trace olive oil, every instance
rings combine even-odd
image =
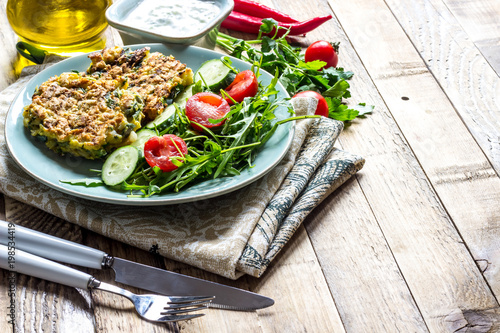
[[[10,25],[18,36],[24,41],[52,53],[62,54],[89,51],[89,49],[98,49],[103,47],[102,35],[107,25],[105,14],[107,7],[111,4],[112,0],[96,0],[92,1],[78,0],[8,0],[7,5],[7,15]]]

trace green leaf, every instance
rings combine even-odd
[[[334,110],[330,110],[329,115],[330,118],[346,122],[346,121],[350,121],[358,117],[359,113],[357,110],[349,109],[348,109],[346,105],[342,105],[340,106]]]
[[[365,103],[360,103],[355,106],[350,108],[346,105],[341,103],[341,99],[335,98],[331,98],[327,97],[326,99],[329,109],[329,117],[337,120],[347,122],[359,117],[363,117],[373,111],[374,107],[370,105],[367,106]]]
[[[354,74],[352,71],[344,71],[344,69],[339,67],[335,68],[334,67],[330,67],[323,70],[323,74],[333,78],[337,78],[335,80],[341,79],[348,80],[352,78]]]
[[[270,55],[273,54],[272,51],[275,50],[276,46],[276,41],[266,36],[264,36],[263,38],[262,36],[261,47],[261,51],[262,53],[266,53]]]
[[[262,20],[262,24],[259,30],[260,32],[265,33],[270,33],[274,30],[273,29],[278,27],[278,23],[275,19],[267,18]]]
[[[324,66],[327,64],[326,62],[318,60],[314,60],[314,61],[307,62],[301,61],[298,63],[298,67],[302,69],[309,70],[318,71]]]
[[[374,106],[372,105],[366,105],[366,103],[359,103],[359,104],[353,107],[352,109],[357,110],[359,113],[358,117],[361,117],[367,114],[371,114],[373,112],[374,108]]]
[[[148,188],[148,192],[147,192],[149,196],[150,196],[154,194],[159,193],[161,192],[161,188],[159,186],[152,184],[150,184]]]
[[[350,86],[348,82],[342,79],[342,80],[337,81],[332,87],[323,93],[323,96],[327,97],[340,98],[344,97],[348,92],[347,90]]]
[[[310,76],[311,80],[311,82],[315,82],[314,87],[307,90],[317,90],[319,86],[320,89],[318,90],[323,90],[328,89],[327,91],[332,88],[329,88],[331,83],[330,83],[328,79],[324,77],[319,75],[314,75],[316,76]],[[321,89],[321,87],[324,87],[324,89]],[[324,95],[326,93],[325,91]]]

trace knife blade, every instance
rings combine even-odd
[[[45,258],[65,263],[96,269],[111,268],[115,273],[115,281],[128,285],[167,295],[185,296],[204,295],[212,295],[216,297],[210,306],[219,308],[244,311],[261,309],[274,305],[274,300],[268,297],[238,288],[185,275],[138,263],[114,257],[102,251],[27,228],[0,220],[0,244],[7,245],[12,241],[16,248]]]

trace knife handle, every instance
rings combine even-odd
[[[101,269],[104,259],[108,256],[105,252],[40,232],[4,221],[0,219],[0,244],[14,246],[18,249],[34,254],[38,256],[57,261],[76,265],[90,268]]]
[[[32,276],[46,280],[58,283],[77,288],[87,289],[91,280],[93,277],[88,274],[52,261],[33,255],[10,246],[0,245],[0,267],[4,269]]]

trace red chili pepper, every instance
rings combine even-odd
[[[293,18],[286,14],[264,5],[254,1],[250,0],[234,0],[234,12],[244,13],[250,16],[262,18],[271,18],[284,23],[295,23],[300,21]]]
[[[258,34],[263,19],[233,11],[232,11],[228,17],[222,22],[221,26],[227,29],[254,34]],[[279,26],[291,29],[289,35],[299,36],[311,31],[332,18],[332,15],[317,17],[305,21],[294,23],[290,23],[278,22]],[[284,31],[280,31],[278,35],[286,33]],[[270,32],[271,36],[274,32]]]
[[[221,23],[221,27],[228,29],[247,33],[251,33],[258,34],[260,27],[262,23],[262,19],[255,17],[242,14],[238,12],[232,11],[226,19]]]
[[[298,36],[299,35],[303,35],[315,29],[324,23],[332,18],[331,14],[330,15],[317,17],[304,21],[296,23],[280,23],[278,25],[286,28],[290,28],[290,35]]]

